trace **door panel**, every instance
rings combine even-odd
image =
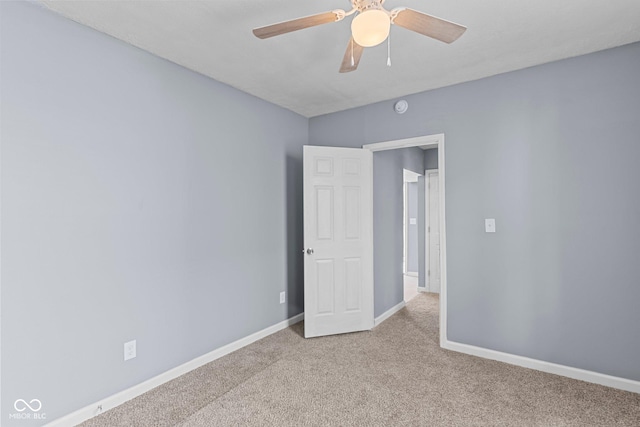
[[[362,282],[361,277],[362,263],[360,259],[356,258],[348,258],[344,260],[345,264],[345,275],[346,297],[346,311],[352,312],[356,312],[360,310],[360,297],[362,293]]]
[[[305,252],[305,336],[310,337],[366,330],[373,327],[372,174],[372,155],[370,151],[361,149],[304,146],[304,232],[305,248],[310,250]]]
[[[316,239],[321,240],[333,240],[334,209],[333,207],[334,203],[333,188],[325,186],[316,186],[314,189],[316,201],[316,235]]]
[[[317,297],[317,313],[320,315],[334,314],[335,290],[334,260],[316,260],[317,282],[316,281]]]
[[[358,240],[360,237],[361,228],[360,207],[360,202],[361,196],[359,187],[344,187],[345,225],[345,239],[350,240]]]

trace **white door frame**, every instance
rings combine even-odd
[[[439,174],[439,169],[426,169],[424,173],[425,183],[424,205],[425,213],[425,226],[424,230],[425,234],[425,284],[425,292],[433,292],[430,280],[431,278],[429,271],[431,266],[430,259],[430,225],[431,221],[430,214],[430,200],[429,175],[435,173]]]
[[[363,148],[371,150],[373,152],[400,148],[404,148],[429,146],[429,148],[438,148],[439,189],[440,235],[440,247],[441,251],[440,264],[441,284],[440,297],[439,301],[440,305],[439,327],[440,333],[440,346],[443,347],[447,342],[447,297],[446,240],[445,192],[445,138],[444,133],[398,140],[381,142],[363,145]]]

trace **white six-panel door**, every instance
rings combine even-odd
[[[304,146],[304,239],[305,245],[304,260],[305,338],[366,330],[373,328],[373,244],[372,179],[372,154],[369,150],[345,148]]]
[[[428,224],[429,230],[428,234],[429,250],[429,259],[427,265],[428,273],[427,288],[429,292],[440,293],[440,233],[439,182],[439,178],[438,171],[426,171],[426,184],[428,188],[429,195],[428,200]]]

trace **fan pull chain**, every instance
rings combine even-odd
[[[389,35],[387,39],[388,43],[388,51],[387,66],[390,67],[391,67],[390,49],[390,32]]]
[[[353,37],[351,40],[351,66],[353,67],[355,65],[353,53],[354,43]]]

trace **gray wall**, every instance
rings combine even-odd
[[[49,419],[56,418],[302,311],[301,145],[305,144],[359,147],[363,144],[442,132],[446,133],[449,306],[449,339],[632,379],[640,380],[640,312],[636,307],[640,297],[640,170],[636,166],[640,153],[640,43],[408,97],[411,108],[403,115],[394,114],[391,101],[307,120],[57,16],[33,4],[1,2],[1,161],[2,426],[17,398],[40,398]],[[425,164],[402,150],[374,154],[376,317],[401,301],[402,203],[383,203],[385,194],[400,194],[403,166],[421,173]],[[138,340],[138,358],[122,362],[122,343]],[[497,234],[483,234],[483,218],[497,218]],[[278,305],[279,291],[288,290],[288,305]]]
[[[425,169],[427,170],[434,169],[438,169],[438,149],[436,148],[432,148],[424,151],[424,157]]]
[[[373,156],[374,178],[374,212],[373,216],[374,222],[374,312],[376,317],[403,301],[403,277],[402,268],[403,246],[403,231],[402,227],[403,209],[403,168],[419,173],[423,168],[423,154],[420,148],[408,148],[404,149],[375,152]]]
[[[418,182],[413,183],[408,183],[407,194],[408,226],[407,235],[407,272],[418,272],[418,227],[417,223],[418,211]],[[411,224],[410,218],[416,219],[415,224]]]
[[[308,140],[308,120],[65,19],[33,3],[1,2],[1,68],[2,284],[2,426],[9,425],[15,399],[40,399],[50,421],[301,312],[302,308],[302,176],[301,169],[302,147]],[[137,358],[123,363],[123,342],[137,339]],[[288,291],[288,304],[279,305],[279,291]],[[35,425],[27,421],[16,421],[13,425]]]
[[[450,340],[640,381],[640,309],[640,170],[637,166],[640,150],[640,43],[405,97],[411,106],[405,115],[393,114],[393,100],[310,119],[310,144],[331,142],[349,146],[440,133],[446,134],[446,201],[448,281],[448,336]],[[497,234],[484,234],[483,218],[496,218]]]

